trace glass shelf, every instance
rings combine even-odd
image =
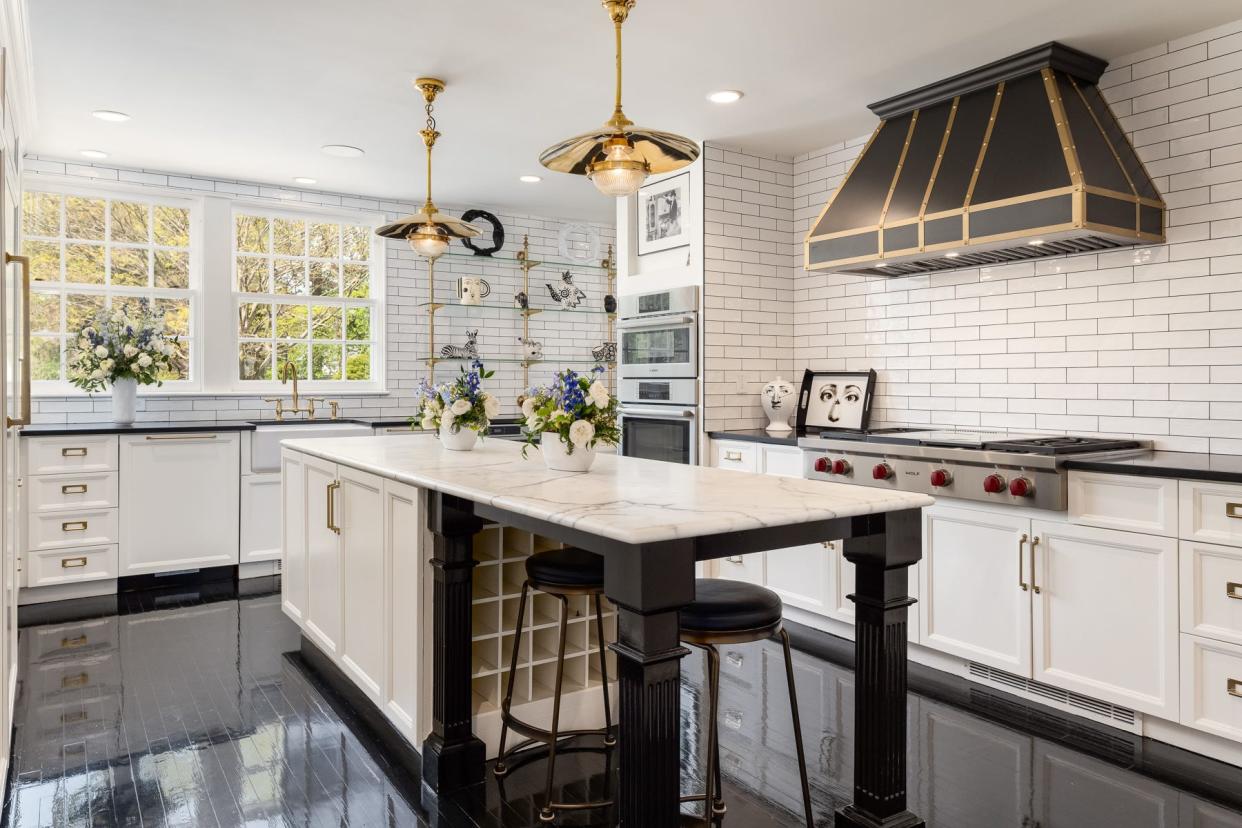
[[[606,272],[609,268],[596,262],[555,260],[546,258],[542,258],[532,254],[532,269],[545,268],[562,268],[597,271]],[[515,256],[481,256],[469,253],[449,251],[438,258],[448,258],[456,260],[473,260],[482,265],[489,263],[499,263],[519,267],[523,264],[523,260]]]
[[[601,365],[607,368],[614,367],[615,362],[602,362],[588,358],[574,357],[565,359],[555,358],[547,358],[532,360],[521,358],[491,358],[483,357],[479,358],[447,357],[436,357],[426,362],[445,363],[469,363],[477,359],[484,364],[485,369],[489,364],[512,364],[533,367],[541,365],[562,366],[586,365],[590,366]]]
[[[507,311],[520,315],[534,316],[545,313],[556,314],[579,314],[615,316],[615,312],[611,313],[601,308],[587,307],[571,308],[549,307],[533,307],[525,309],[515,307],[511,304],[497,302],[489,303],[485,302],[469,305],[458,302],[436,303],[425,301],[416,304],[420,308],[431,308],[433,312],[446,308],[486,308]]]

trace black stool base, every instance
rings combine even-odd
[[[838,828],[925,828],[926,823],[923,819],[909,811],[902,811],[886,818],[877,819],[861,812],[852,804],[836,811],[834,825]]]

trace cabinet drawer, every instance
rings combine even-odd
[[[104,546],[51,550],[34,551],[26,554],[27,587],[37,587],[116,578],[118,570],[117,559],[117,546],[113,544]]]
[[[47,664],[63,658],[81,659],[88,656],[94,658],[116,651],[118,644],[118,618],[113,617],[72,624],[32,628],[30,657],[33,664]]]
[[[1181,631],[1187,633],[1242,645],[1242,549],[1207,544],[1191,541],[1181,541],[1179,546]]]
[[[1182,634],[1181,679],[1181,724],[1231,739],[1242,741],[1242,647]]]
[[[716,577],[743,581],[758,585],[764,585],[764,553],[752,553],[752,554],[733,556],[716,560]]]
[[[758,471],[758,444],[733,442],[717,442],[713,441],[713,465],[718,468],[752,472]]]
[[[71,510],[90,510],[116,507],[118,502],[118,474],[114,471],[102,472],[86,472],[62,475],[35,476],[30,478],[27,484],[29,496],[29,509],[31,513]]]
[[[762,470],[767,474],[780,476],[803,477],[803,460],[802,451],[795,447],[764,445],[762,453],[764,461]]]
[[[82,510],[31,514],[29,518],[28,547],[31,551],[84,546],[93,546],[116,543],[118,539],[118,509]]]
[[[1236,546],[1242,546],[1242,485],[1196,481],[1181,481],[1179,491],[1180,537],[1185,539]]]
[[[1178,519],[1178,481],[1171,479],[1071,471],[1069,475],[1069,515],[1071,523],[1172,537],[1177,537]]]
[[[27,476],[76,472],[109,471],[118,469],[118,441],[116,435],[85,435],[72,437],[25,438],[24,442],[26,463],[25,472]]]

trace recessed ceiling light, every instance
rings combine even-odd
[[[309,177],[304,177],[300,176],[292,178],[295,183],[306,185],[312,185],[317,183],[317,179]]]
[[[950,252],[945,254],[947,259],[948,258],[955,258],[961,255],[957,252]]]
[[[104,159],[108,157],[108,153],[99,150],[91,149],[80,150],[80,154],[85,157],[93,159]]]
[[[113,122],[122,122],[130,120],[131,116],[122,112],[110,110],[96,110],[91,113],[96,118],[104,121]]]
[[[743,93],[736,90],[720,90],[712,92],[707,95],[707,99],[713,103],[722,104],[734,103],[743,97]]]
[[[539,176],[535,175],[522,175],[518,177],[520,182],[527,183],[538,183],[543,179]]]
[[[332,156],[346,158],[355,158],[364,155],[364,150],[350,145],[330,144],[321,146],[321,151]]]

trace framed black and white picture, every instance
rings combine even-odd
[[[690,230],[689,223],[692,217],[689,205],[689,173],[683,173],[642,187],[638,193],[637,215],[638,219],[638,256],[690,245]]]
[[[814,371],[805,370],[799,397],[797,415],[797,433],[801,435],[826,430],[862,431],[868,429],[876,377],[875,371],[851,372]]]

